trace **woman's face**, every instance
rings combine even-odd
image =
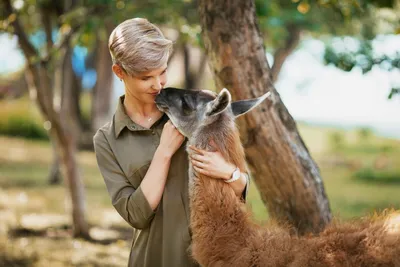
[[[125,86],[126,94],[134,97],[144,103],[149,104],[154,104],[155,97],[157,96],[164,87],[167,82],[167,67],[166,63],[163,67],[150,71],[141,73],[141,74],[136,76],[124,75],[123,82],[124,80]]]

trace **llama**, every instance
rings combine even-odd
[[[217,179],[212,179],[200,174],[195,173],[190,164],[189,171],[190,225],[192,232],[192,242],[191,251],[195,260],[203,266],[293,266],[297,267],[310,266],[314,267],[339,266],[393,267],[400,266],[400,227],[399,216],[393,213],[378,219],[366,219],[351,223],[333,223],[317,236],[300,237],[290,233],[289,229],[272,223],[261,226],[252,221],[244,203],[236,196],[229,185]],[[166,113],[180,132],[188,138],[188,144],[206,150],[212,150],[213,147],[209,145],[211,140],[226,159],[236,165],[242,170],[246,170],[245,155],[234,120],[254,108],[266,98],[268,94],[255,99],[232,102],[229,91],[224,89],[218,94],[205,90],[192,90],[165,88],[156,98],[157,107]]]

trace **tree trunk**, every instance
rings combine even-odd
[[[71,128],[69,128],[71,134],[73,134],[75,140],[79,136],[82,131],[81,127],[79,103],[79,94],[80,96],[79,88],[77,88],[77,84],[75,75],[73,71],[71,59],[72,57],[72,47],[66,46],[66,51],[60,66],[62,71],[61,74],[61,107],[60,112],[62,121],[68,122],[68,123]]]
[[[85,215],[86,211],[84,186],[80,175],[78,169],[78,165],[76,161],[77,148],[76,144],[76,140],[74,140],[74,137],[66,135],[64,140],[67,141],[62,144],[62,156],[65,167],[65,172],[68,179],[68,185],[70,193],[70,200],[72,205],[73,232],[75,237],[82,237],[86,239],[91,239],[89,235],[89,228],[86,219]]]
[[[205,54],[206,53],[201,53],[201,54],[200,58],[196,58],[197,62],[193,62],[191,54],[191,47],[188,43],[184,41],[182,44],[183,57],[184,65],[185,87],[185,88],[190,89],[195,89],[199,88],[200,82],[204,76],[206,63],[207,63],[207,58]]]
[[[266,57],[261,36],[255,18],[255,6],[253,1],[231,0],[199,0],[199,11],[204,41],[212,71],[215,75],[216,87],[220,89],[226,87],[231,91],[233,99],[237,100],[258,97],[270,90],[272,94],[271,98],[256,109],[238,120],[240,126],[242,139],[250,167],[256,184],[271,216],[279,220],[289,221],[296,228],[300,234],[308,232],[320,232],[331,219],[329,204],[318,167],[310,155],[303,141],[298,132],[295,122],[282,102],[270,79],[270,70]]]
[[[42,58],[29,40],[17,14],[12,23],[15,33],[18,37],[18,42],[27,62],[26,79],[29,86],[30,96],[37,104],[41,113],[45,120],[51,122],[50,135],[55,136],[56,144],[60,146],[62,163],[65,170],[72,202],[72,213],[73,233],[75,237],[90,238],[88,225],[85,216],[85,207],[84,190],[75,158],[76,149],[76,141],[74,144],[74,135],[70,133],[72,126],[70,121],[61,118],[60,114],[53,104],[52,76],[53,72],[49,65],[51,58],[48,50],[48,57]],[[12,5],[10,0],[3,0],[6,14],[9,17],[13,12]],[[70,37],[72,35],[68,35],[59,50],[68,49]]]
[[[76,237],[82,237],[90,240],[88,224],[86,223],[85,208],[84,189],[80,175],[79,175],[77,163],[75,159],[76,149],[76,141],[73,140],[74,136],[70,131],[72,127],[68,124],[69,120],[62,120],[60,114],[54,110],[53,105],[50,105],[46,100],[47,96],[46,92],[50,89],[50,81],[49,76],[46,71],[49,67],[42,63],[35,66],[28,64],[27,74],[30,86],[30,90],[34,90],[35,93],[31,94],[35,99],[44,118],[51,123],[50,135],[54,136],[61,152],[61,161],[64,168],[69,188],[72,205],[72,211],[73,235]]]
[[[185,41],[182,45],[183,54],[184,68],[185,84],[185,88],[189,89],[194,88],[194,78],[191,72],[191,67],[190,62],[191,64],[190,57],[190,48],[189,46]]]
[[[95,86],[93,90],[92,102],[91,121],[92,131],[94,132],[106,123],[110,119],[110,115],[111,101],[113,89],[113,73],[111,67],[113,63],[109,52],[108,45],[108,41],[105,37],[98,34],[97,39],[96,61],[96,65],[97,79]],[[112,29],[111,25],[106,25],[107,33],[107,37],[111,33]]]
[[[48,181],[50,185],[57,185],[61,184],[62,180],[62,175],[60,169],[60,159],[57,147],[57,145],[55,142],[56,138],[50,136],[50,140],[52,147],[52,162],[48,176]]]
[[[76,161],[78,142],[82,132],[81,123],[81,118],[79,106],[80,87],[77,86],[77,78],[73,71],[71,59],[72,57],[72,47],[66,45],[65,50],[65,54],[60,65],[62,71],[61,78],[61,107],[59,115],[60,121],[60,127],[56,129],[56,134],[63,136],[59,138],[63,141],[58,143],[61,149],[61,155],[64,165],[65,172],[70,193],[70,200],[72,204],[72,215],[74,226],[74,236],[79,236],[89,238],[88,227],[85,217],[85,199],[84,186],[78,169],[78,165]]]

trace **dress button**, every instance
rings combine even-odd
[[[152,135],[155,135],[155,131],[152,131]]]

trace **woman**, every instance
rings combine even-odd
[[[185,149],[186,140],[168,119],[167,115],[157,109],[154,101],[156,96],[163,88],[167,82],[167,63],[172,47],[172,42],[164,37],[160,30],[145,19],[137,18],[125,21],[116,27],[109,38],[109,47],[113,62],[112,70],[125,85],[125,95],[120,97],[116,111],[111,121],[99,129],[94,137],[94,143],[97,162],[113,204],[118,213],[135,229],[128,266],[198,266],[191,258],[188,249],[190,244],[189,221],[188,176],[188,155]],[[191,155],[193,165],[198,172],[206,173],[216,179],[230,179],[236,167],[225,161],[219,152],[208,152],[193,148]],[[240,179],[230,183],[238,197],[245,195],[247,180],[245,174],[241,174]]]

